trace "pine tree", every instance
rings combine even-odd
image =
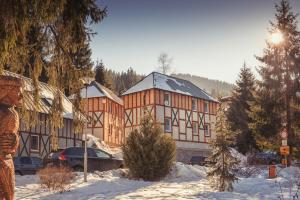
[[[213,153],[211,157],[212,162],[217,163],[213,165],[211,170],[207,174],[211,182],[212,186],[221,191],[233,191],[233,182],[238,180],[232,171],[237,163],[238,163],[237,159],[233,157],[230,151],[230,147],[231,143],[229,139],[232,134],[229,128],[229,125],[226,119],[225,111],[222,105],[218,109],[217,114],[216,125],[215,123],[216,138],[212,144],[213,149]]]
[[[140,129],[132,131],[127,138],[125,143],[122,147],[123,152],[123,156],[125,164],[129,169],[131,175],[135,178],[140,178],[151,181],[159,179],[167,175],[169,172],[175,161],[176,149],[175,145],[175,141],[168,135],[164,134],[160,126],[154,123],[152,116],[148,112],[145,107],[144,113],[146,113],[142,119]]]
[[[95,81],[102,85],[105,85],[105,68],[103,63],[101,59],[100,63],[97,61],[95,69]]]
[[[261,77],[261,81],[258,81],[258,87],[255,101],[252,107],[251,115],[253,122],[251,126],[256,137],[261,146],[267,148],[276,148],[280,141],[278,137],[279,133],[285,128],[288,133],[288,145],[294,148],[296,139],[294,124],[296,120],[292,118],[297,111],[292,108],[292,104],[298,104],[296,95],[296,91],[300,89],[299,84],[300,54],[300,36],[297,27],[297,14],[293,13],[289,3],[287,0],[281,0],[281,3],[275,5],[276,11],[275,18],[275,22],[271,22],[270,34],[282,36],[282,41],[276,40],[278,41],[267,40],[267,46],[264,50],[263,56],[257,58],[262,64],[258,71]]]
[[[236,86],[233,90],[231,100],[229,104],[229,107],[226,114],[230,127],[233,132],[238,132],[235,139],[235,144],[239,152],[244,154],[256,148],[256,142],[253,135],[252,131],[249,127],[250,122],[251,124],[251,119],[249,115],[251,103],[254,101],[255,81],[254,76],[249,68],[244,64],[239,74],[239,78],[236,82]]]
[[[115,87],[116,87],[114,80],[114,75],[113,71],[109,69],[108,71],[106,68],[105,73],[105,82],[104,86],[108,88],[113,91],[115,91]]]
[[[46,0],[36,0],[34,1],[0,1],[0,75],[4,68],[32,78],[34,90],[33,90],[35,105],[38,105],[40,93],[38,80],[46,78],[49,85],[56,89],[54,96],[54,101],[49,115],[51,123],[51,134],[53,134],[57,128],[61,128],[63,112],[61,92],[67,90],[71,93],[79,93],[83,85],[79,80],[83,77],[91,75],[91,65],[87,65],[82,63],[90,63],[90,53],[88,47],[91,38],[94,34],[90,26],[91,24],[100,22],[106,15],[106,9],[99,8],[95,0],[62,0],[58,1]],[[37,117],[31,117],[24,109],[23,119],[26,124],[34,125],[37,121]],[[74,121],[76,121],[80,107],[80,103],[76,102],[74,108]],[[80,131],[83,127],[75,127],[76,132]]]

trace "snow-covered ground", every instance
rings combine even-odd
[[[163,180],[156,182],[148,182],[140,180],[130,180],[122,176],[124,170],[116,170],[105,172],[97,172],[89,174],[88,179],[88,183],[83,183],[83,174],[79,174],[71,187],[70,191],[61,194],[50,192],[40,188],[37,176],[16,176],[16,199],[57,199],[70,200],[85,199],[89,200],[104,199],[137,199],[141,200],[146,199],[219,199],[223,200],[242,199],[278,199],[282,189],[285,199],[293,199],[288,197],[292,195],[297,191],[296,185],[300,174],[300,170],[295,167],[286,168],[279,171],[278,178],[274,179],[267,179],[268,173],[267,168],[259,170],[259,173],[247,178],[239,177],[239,181],[235,183],[233,192],[219,192],[212,190],[206,177],[206,171],[209,169],[205,167],[187,165],[177,162],[171,173]],[[295,187],[290,190],[291,186]]]

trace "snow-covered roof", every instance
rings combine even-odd
[[[106,97],[121,105],[123,105],[123,100],[116,95],[109,89],[107,88],[95,81],[92,81],[88,87],[87,88],[87,94],[86,92],[86,88],[82,88],[80,92],[81,97],[84,98],[105,97]],[[72,95],[68,97],[70,98],[68,99],[73,99],[74,97],[74,95]]]
[[[187,80],[182,79],[170,76],[156,72],[153,72],[147,76],[135,85],[121,95],[125,95],[145,90],[154,88],[163,90],[173,92],[190,96],[207,100],[212,101],[219,102],[216,100],[203,90],[198,87],[191,82]]]
[[[35,105],[35,103],[33,93],[34,88],[33,87],[32,79],[25,77],[15,73],[4,70],[4,71],[3,75],[15,77],[22,79],[24,86],[23,102],[23,106],[27,109],[32,111],[36,111],[42,113],[47,114],[49,113],[56,90],[51,86],[45,83],[39,82],[40,96],[39,102],[39,106]],[[60,92],[62,96],[62,102],[64,111],[63,112],[63,117],[66,118],[73,119],[72,104],[66,96],[61,92]]]

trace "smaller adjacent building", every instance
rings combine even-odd
[[[8,71],[4,71],[4,75],[10,76],[17,77],[22,79],[24,83],[23,100],[23,105],[26,109],[30,111],[29,113],[34,110],[38,112],[38,122],[35,126],[31,126],[28,130],[26,127],[24,121],[20,117],[20,125],[19,129],[20,143],[18,151],[14,156],[32,156],[44,158],[48,154],[51,152],[51,141],[50,128],[48,125],[48,114],[50,110],[54,96],[54,88],[44,83],[39,82],[40,98],[36,106],[33,95],[33,91],[32,80],[28,78],[19,75]],[[82,133],[74,133],[73,129],[72,108],[72,103],[68,99],[68,98],[61,93],[62,97],[64,111],[63,115],[63,120],[64,124],[63,128],[57,128],[58,148],[63,149],[69,147],[78,146],[82,146]]]
[[[124,115],[123,100],[113,93],[112,91],[100,84],[93,80],[88,87],[81,90],[81,96],[83,100],[85,107],[85,112],[89,117],[87,127],[82,131],[95,136],[110,146],[120,146],[124,141]],[[72,96],[68,98],[72,98]]]
[[[207,93],[189,81],[169,76],[155,72],[153,72],[147,76],[131,88],[122,94],[122,98],[124,102],[124,119],[125,133],[126,137],[133,129],[139,128],[141,119],[143,116],[144,108],[146,107],[148,111],[153,117],[157,123],[161,124],[166,134],[170,134],[176,142],[177,150],[177,161],[188,162],[193,155],[203,155],[207,156],[211,151],[210,142],[215,136],[214,126],[216,119],[216,112],[219,102],[212,97]]]

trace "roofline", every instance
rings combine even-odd
[[[121,96],[125,96],[124,95],[124,92],[125,93],[133,87],[144,80],[146,78],[151,75],[153,75],[154,72],[152,72],[146,76],[136,83],[131,87],[122,93]],[[126,95],[127,95],[129,94],[125,94]],[[132,93],[128,93],[130,94]],[[154,79],[153,78],[153,80],[154,80]],[[154,87],[153,86],[153,88],[154,88]]]
[[[51,85],[47,83],[43,82],[42,82],[38,80],[38,84],[39,84],[43,85],[47,87],[51,87],[51,89],[55,90],[57,89],[61,94],[62,95],[64,96],[67,101],[73,105],[72,103],[66,95],[59,89],[58,89]],[[18,78],[25,79],[28,81],[32,81],[31,82],[33,81],[32,78],[26,77],[20,74],[17,74],[17,73],[6,70],[3,70],[3,71],[16,75]]]
[[[160,88],[156,88],[156,86],[154,84],[154,74],[156,73],[161,75],[166,76],[170,78],[174,78],[179,80],[188,82],[194,86],[198,88],[204,93],[212,99],[213,100],[209,100],[207,101],[211,101],[215,102],[220,103],[219,101],[214,98],[209,94],[205,91],[190,81],[185,79],[180,78],[165,74],[155,71],[152,72],[136,83],[134,86],[141,82],[142,81],[147,77],[151,75],[153,76],[153,81],[152,88],[158,89]],[[126,93],[130,88],[129,89],[122,93],[121,97],[122,96],[124,96],[124,93]],[[186,96],[190,96],[192,95],[188,95]],[[172,91],[175,93],[177,92]],[[125,94],[125,95],[129,95],[127,94]],[[135,93],[134,91],[133,93]],[[128,93],[130,94],[132,93]],[[203,99],[202,97],[201,99]]]
[[[51,89],[55,91],[56,90],[58,90],[60,94],[61,95],[62,95],[64,100],[65,100],[72,105],[72,113],[71,113],[73,116],[73,104],[67,96],[59,89],[55,88],[55,87],[48,84],[40,81],[38,79],[38,84],[42,85],[47,88],[48,87],[50,88],[50,92],[52,93]],[[3,70],[4,72],[9,74],[8,76],[14,75],[19,78],[27,81],[31,82],[32,86],[33,85],[32,81],[33,82],[32,78],[26,77],[20,74],[6,70]],[[65,113],[62,117],[62,118],[66,119],[70,119],[72,120],[75,118],[71,117],[66,117]],[[49,115],[49,113],[41,112],[36,110],[38,113],[42,114]],[[31,112],[34,111],[34,110],[28,109],[27,110]],[[40,95],[40,99],[45,97],[41,96]]]
[[[116,103],[122,106],[125,104],[121,104],[116,101],[114,101],[116,100],[109,97],[107,95],[106,96],[104,91],[103,93],[103,91],[98,85],[98,84],[105,88],[111,92],[118,98],[119,98],[119,100],[123,102],[123,100],[121,98],[108,88],[104,86],[97,82],[98,81],[93,80],[90,85],[92,85],[92,84],[97,87],[97,89],[101,91],[105,96],[106,97],[112,100]]]
[[[156,71],[152,72],[153,73],[157,73],[168,77],[173,78],[180,80],[189,82],[190,83],[201,90],[203,92],[207,95],[211,97],[213,99],[215,100],[213,101],[220,102],[218,101],[214,98],[208,93],[201,88],[196,85],[192,82],[188,80],[176,77],[169,75],[164,74],[159,72],[154,72]]]

